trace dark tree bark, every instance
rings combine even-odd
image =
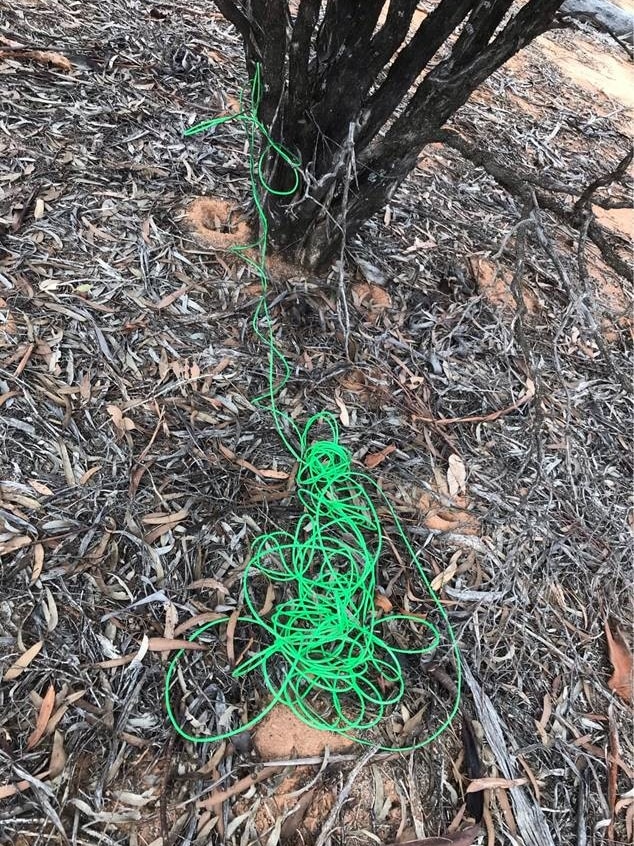
[[[342,238],[353,234],[382,207],[414,166],[422,149],[482,82],[523,47],[550,27],[563,0],[530,0],[517,11],[512,0],[440,0],[429,14],[412,26],[417,0],[298,0],[289,4],[289,0],[215,0],[217,6],[243,37],[248,70],[261,63],[265,90],[259,114],[277,140],[301,160],[304,183],[294,197],[268,196],[267,205],[272,246],[312,270],[328,264],[340,249]],[[266,168],[272,186],[285,190],[291,184],[288,169],[272,157]],[[352,185],[344,186],[352,154],[356,168]]]

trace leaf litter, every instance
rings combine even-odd
[[[300,420],[324,407],[340,415],[354,458],[376,477],[411,533],[456,626],[471,677],[463,707],[474,719],[485,768],[477,777],[462,767],[459,732],[449,732],[430,750],[393,759],[377,754],[349,781],[360,752],[302,745],[302,733],[279,728],[281,757],[268,768],[251,737],[212,750],[175,743],[161,709],[165,659],[195,626],[237,612],[240,576],[253,538],[266,525],[288,526],[297,516],[292,467],[268,419],[249,402],[265,385],[267,362],[248,330],[258,284],[225,249],[245,240],[247,184],[242,139],[233,129],[187,141],[181,131],[197,119],[234,110],[243,79],[238,38],[209,4],[161,5],[35,3],[20,0],[1,16],[0,89],[5,154],[0,162],[0,427],[2,436],[0,505],[0,843],[61,842],[61,830],[81,842],[227,842],[314,843],[334,809],[331,843],[404,842],[476,843],[481,828],[469,825],[470,784],[487,789],[486,824],[527,846],[547,807],[558,809],[552,842],[566,846],[581,831],[600,831],[610,812],[615,837],[627,838],[634,812],[625,780],[634,767],[627,701],[631,646],[627,641],[630,409],[617,374],[630,370],[629,287],[591,252],[589,288],[579,274],[569,235],[548,218],[544,224],[561,253],[567,280],[537,237],[529,239],[520,291],[514,290],[519,208],[515,198],[452,149],[433,145],[385,212],[350,246],[351,362],[338,339],[336,278],[311,278],[275,258],[271,308],[280,342],[294,366],[285,409]],[[532,48],[511,69],[498,71],[455,119],[455,129],[512,162],[530,155],[547,175],[585,185],[618,159],[623,142],[619,111],[560,82],[559,71]],[[237,628],[228,643],[193,650],[181,683],[191,718],[221,722],[237,702],[254,711],[264,693],[257,685],[237,690],[222,656],[239,658],[249,641]],[[441,704],[449,666],[412,668],[411,688],[393,730],[417,731]],[[409,584],[398,562],[384,560],[376,606],[425,611],[418,584]],[[602,36],[583,34],[591,49],[619,54]],[[560,31],[548,41],[573,52],[576,34]],[[597,344],[592,319],[609,341],[608,359]],[[202,805],[214,792],[226,801]]]

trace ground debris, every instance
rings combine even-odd
[[[470,778],[487,787],[484,825],[521,846],[568,846],[580,832],[610,830],[623,841],[632,834],[634,806],[625,781],[634,774],[634,755],[623,686],[632,644],[619,640],[619,655],[604,637],[627,631],[631,529],[631,409],[621,378],[631,372],[631,288],[606,263],[603,255],[542,209],[526,209],[488,174],[446,146],[430,145],[382,219],[372,220],[350,249],[354,259],[345,270],[350,303],[350,337],[345,351],[337,314],[336,274],[315,280],[277,257],[271,264],[271,311],[278,341],[293,365],[283,409],[299,421],[326,407],[339,416],[357,465],[374,476],[411,532],[434,587],[459,630],[469,684],[465,702],[483,750],[480,775],[465,773],[458,728],[415,756],[375,756],[348,781],[360,753],[287,730],[284,746],[258,751],[257,736],[211,748],[175,743],[161,706],[166,659],[197,626],[237,612],[240,578],[253,538],[265,527],[297,520],[293,462],[277,439],[271,420],[251,402],[266,387],[267,358],[249,330],[260,284],[227,248],[248,238],[248,183],[242,136],[231,125],[187,140],[181,132],[200,119],[236,111],[243,78],[238,38],[208,2],[72,4],[18,0],[0,14],[0,130],[0,543],[0,843],[36,846],[72,836],[80,843],[129,844],[248,842],[314,844],[326,819],[333,845],[357,846],[465,834]],[[452,129],[560,187],[567,180],[576,194],[620,160],[632,97],[601,89],[602,64],[615,72],[622,56],[599,35],[558,31],[500,70],[456,117]],[[182,676],[183,708],[211,723],[260,709],[264,689],[238,685],[225,660],[250,648],[248,632],[233,632],[230,646],[219,628],[213,649],[191,649]],[[417,665],[391,730],[417,732],[441,705],[451,667]],[[425,613],[422,591],[388,542],[381,564],[377,608]],[[597,222],[610,231],[610,249],[625,257],[632,217],[628,176],[592,198]],[[592,97],[577,88],[575,44],[577,64],[593,54]],[[544,809],[555,808],[558,824],[549,832]],[[262,605],[279,601],[262,588]]]

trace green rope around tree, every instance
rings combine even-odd
[[[258,671],[270,693],[270,701],[256,716],[236,728],[212,735],[192,734],[177,720],[171,700],[171,688],[185,649],[178,651],[168,667],[165,686],[165,704],[170,721],[180,736],[194,743],[217,742],[251,729],[279,702],[309,726],[333,731],[366,745],[374,744],[366,732],[379,724],[404,695],[403,655],[429,656],[440,646],[450,647],[456,668],[456,694],[444,720],[431,732],[408,747],[382,746],[386,750],[411,750],[430,744],[450,725],[459,708],[461,684],[460,656],[456,638],[448,619],[389,500],[370,477],[354,469],[350,452],[339,443],[337,421],[328,411],[315,414],[301,431],[292,419],[278,408],[275,399],[290,377],[290,365],[277,347],[267,301],[266,255],[268,226],[262,200],[266,193],[293,195],[299,186],[299,162],[275,142],[257,115],[262,93],[259,65],[252,81],[250,104],[245,106],[243,97],[239,114],[208,121],[186,130],[187,136],[231,121],[240,121],[248,131],[250,183],[260,224],[260,237],[254,244],[234,248],[261,279],[263,293],[253,317],[253,331],[268,347],[268,389],[254,402],[271,413],[279,436],[297,462],[296,491],[304,510],[293,532],[277,531],[256,538],[241,581],[245,612],[237,622],[257,631],[266,645],[236,665],[232,676],[237,679]],[[383,530],[369,489],[390,513],[395,529],[434,605],[439,626],[418,614],[379,613],[376,606],[377,570],[383,550]],[[275,191],[267,182],[263,167],[271,150],[294,172],[294,185],[286,192]],[[267,614],[260,613],[252,590],[260,575],[284,598]],[[215,626],[226,624],[230,618],[219,618],[200,627],[188,638],[194,642]],[[404,634],[418,644],[408,650],[394,645],[396,627]],[[329,439],[318,438],[317,429],[329,431]],[[256,152],[261,137],[266,139],[259,157]]]

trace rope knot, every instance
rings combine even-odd
[[[304,451],[297,476],[297,484],[303,488],[337,484],[345,481],[349,478],[352,471],[352,457],[348,450],[336,442],[326,440],[313,443]]]

